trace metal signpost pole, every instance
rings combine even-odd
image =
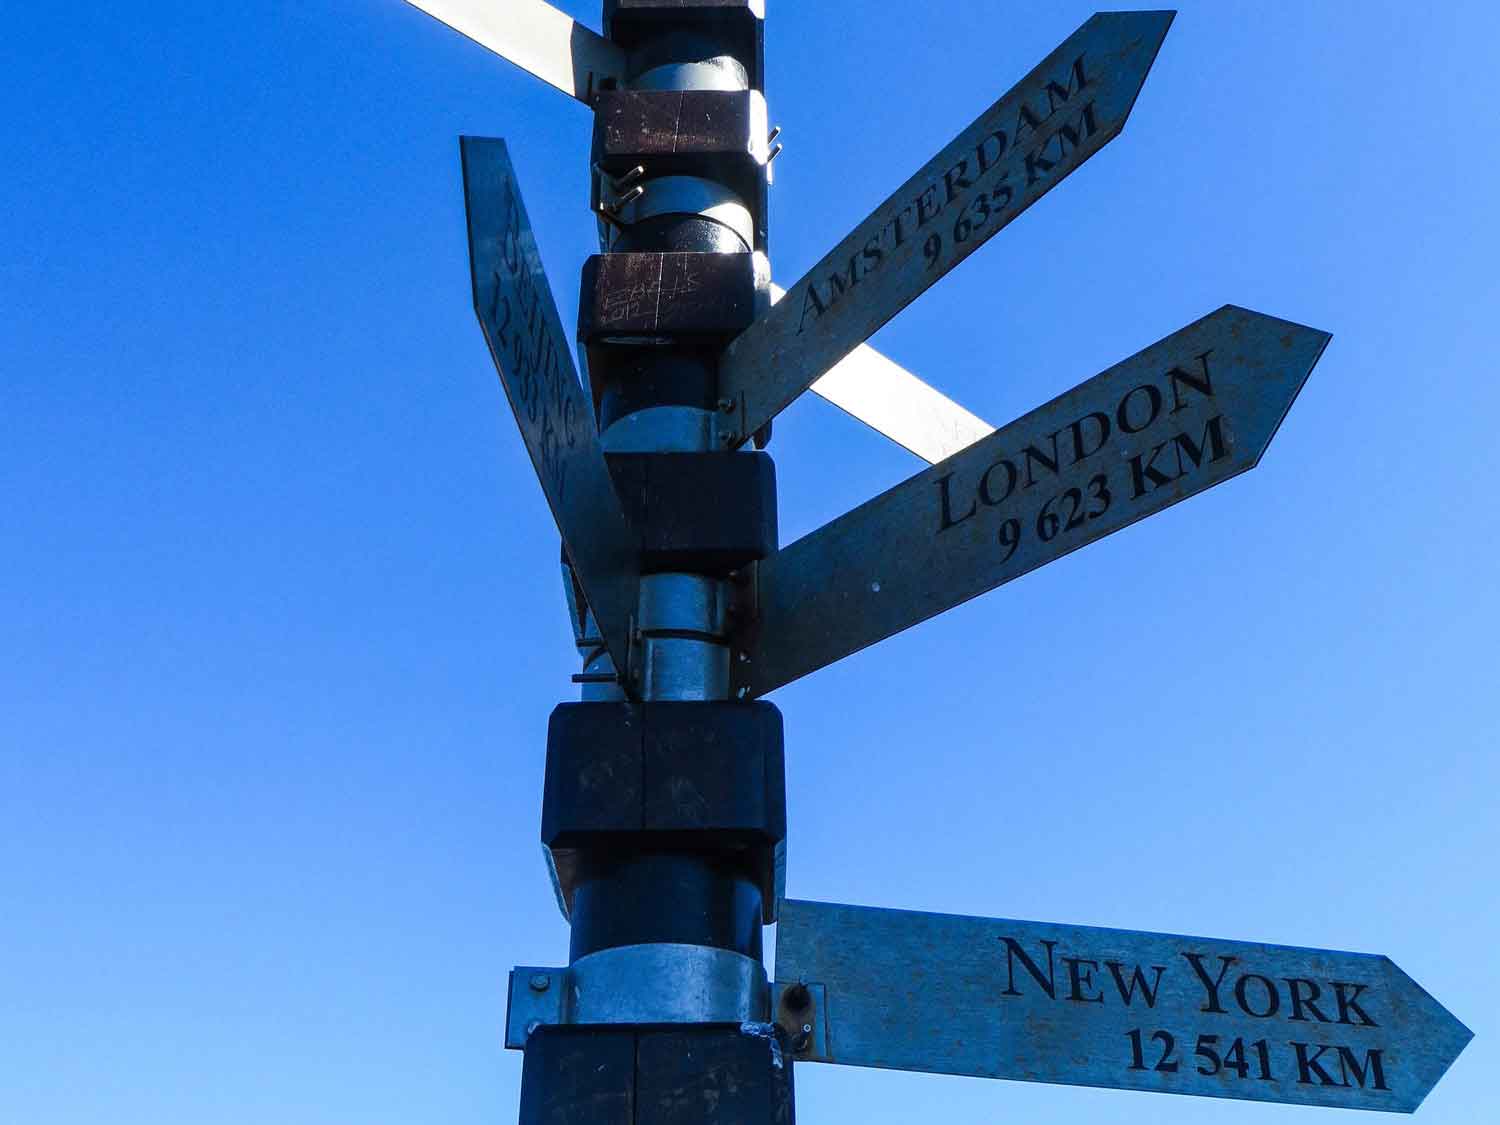
[[[513,972],[507,1040],[525,1050],[521,1122],[553,1125],[791,1122],[790,1054],[769,1018],[769,986],[762,960],[762,927],[775,919],[785,832],[781,715],[770,703],[728,702],[732,574],[776,549],[774,469],[766,453],[730,450],[718,437],[717,353],[769,304],[765,225],[770,138],[762,89],[762,15],[757,3],[607,1],[604,34],[624,61],[624,72],[594,90],[593,199],[602,251],[584,267],[578,331],[607,467],[638,548],[630,572],[639,594],[622,636],[595,615],[597,573],[565,531],[564,568],[583,665],[581,702],[557,706],[549,727],[542,831],[560,903],[572,926],[567,969],[523,968]],[[474,175],[484,142],[466,141],[471,218],[487,209]],[[485,317],[482,269],[476,260],[476,298]]]

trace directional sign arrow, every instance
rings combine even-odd
[[[811,391],[929,463],[937,463],[991,433],[996,429],[867,344],[860,344],[811,385]],[[772,303],[783,299],[786,292],[773,283],[770,288]]]
[[[787,293],[785,299],[728,345],[720,364],[720,397],[741,404],[742,439],[758,430],[834,364],[1117,135],[1125,122],[1175,14],[1169,11],[1097,13],[882,204]]]
[[[1223,307],[761,561],[757,569],[755,619],[742,635],[733,666],[735,697],[753,698],[935,615],[1256,465],[1330,338],[1326,333],[1233,306]]]
[[[630,624],[637,605],[639,543],[621,508],[598,440],[592,407],[579,381],[503,140],[465,137],[461,141],[475,308],[501,381],[580,584],[623,682],[628,681]]]
[[[819,1023],[808,1058],[852,1065],[1251,1100],[1404,1112],[1413,1112],[1471,1039],[1470,1031],[1384,956],[1108,929],[901,911],[788,900],[780,908],[775,969],[784,1011],[788,986],[807,985],[803,1017]]]
[[[622,81],[626,71],[625,53],[620,47],[578,23],[544,0],[408,0],[410,4],[587,105],[605,80]]]

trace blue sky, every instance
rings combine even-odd
[[[575,668],[556,571],[556,536],[470,310],[456,135],[506,136],[565,324],[575,322],[578,268],[593,248],[587,202],[588,111],[396,1],[20,5],[0,46],[7,174],[0,178],[0,633],[0,1116],[19,1123],[493,1122],[514,1117],[521,1057],[499,1047],[508,968],[565,960],[567,942],[536,843],[546,719]],[[1475,1041],[1419,1113],[1428,1125],[1500,1118],[1497,883],[1497,409],[1492,353],[1500,255],[1493,4],[1185,2],[1124,135],[880,332],[875,345],[994,423],[1002,423],[1228,301],[1330,330],[1335,338],[1259,469],[774,694],[787,720],[790,893],[796,897],[1385,952],[1476,1031]],[[768,96],[786,143],[772,193],[772,269],[786,285],[1091,13],[1088,4],[956,0],[930,5],[771,2],[767,28]],[[810,1066],[797,1074],[803,1121],[1283,1123],[1340,1112]],[[811,398],[778,419],[775,440],[784,544],[918,470],[915,459]],[[594,4],[561,6],[597,26]]]

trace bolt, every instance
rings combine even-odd
[[[734,411],[735,405],[732,399],[726,398],[722,398],[717,401],[717,407],[719,411],[726,414],[730,414]]]
[[[646,192],[646,188],[642,185],[637,184],[620,196],[612,203],[610,210],[617,214],[625,207],[642,197]]]
[[[808,1050],[811,1042],[812,1028],[812,1024],[802,1024],[800,1032],[792,1042],[791,1047],[794,1053],[802,1053]]]
[[[546,992],[550,986],[550,977],[545,974],[538,973],[531,976],[529,983],[530,988],[536,992]]]
[[[616,179],[611,180],[612,187],[617,191],[622,190],[645,174],[646,170],[643,165],[637,165]]]
[[[540,1021],[532,1020],[526,1024],[526,1034],[528,1037],[535,1032],[542,1026]]]

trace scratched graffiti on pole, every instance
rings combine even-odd
[[[585,597],[621,675],[627,670],[630,622],[637,600],[639,542],[621,509],[598,439],[592,407],[580,383],[520,196],[506,147],[501,139],[461,138],[475,308],[498,373]]]
[[[739,438],[753,434],[859,344],[1121,132],[1174,16],[1170,11],[1097,13],[902,186],[793,287],[777,305],[728,345],[720,364],[720,396],[736,404]]]
[[[1384,956],[1099,928],[900,911],[788,900],[780,908],[775,975],[782,986],[807,983],[821,1000],[817,1061],[905,1070],[1369,1110],[1413,1112],[1467,1044],[1472,1032]]]
[[[750,699],[877,642],[1255,466],[1330,338],[1327,333],[1226,305],[761,561],[757,569],[756,618],[743,633],[733,666],[735,696]]]

